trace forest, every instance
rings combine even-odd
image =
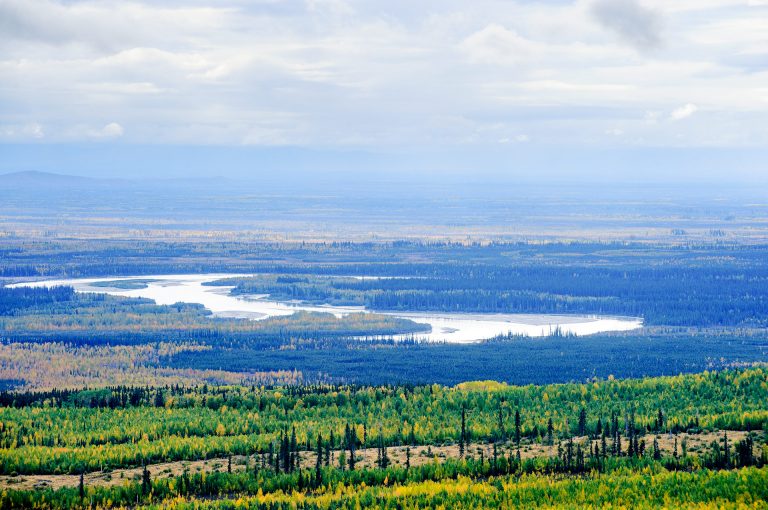
[[[231,504],[256,508],[286,508],[298,504],[305,508],[406,507],[441,504],[453,507],[562,504],[576,506],[611,502],[650,508],[662,501],[678,505],[704,503],[726,507],[765,502],[768,478],[768,410],[764,404],[768,386],[768,369],[753,368],[682,376],[521,387],[487,381],[445,386],[218,386],[114,387],[95,390],[59,390],[0,393],[0,482],[6,485],[0,496],[1,508],[101,508],[126,505],[171,508],[229,508]],[[220,458],[211,470],[172,470],[155,467],[158,462]],[[27,476],[37,477],[43,485],[33,490],[13,488]],[[436,451],[449,445],[451,455],[422,457],[425,446]],[[114,479],[123,467],[137,467],[136,476]],[[45,487],[59,476],[73,481],[61,488]],[[108,473],[98,484],[91,478],[95,473]],[[548,448],[545,454],[531,453],[534,448]],[[375,450],[375,462],[362,463]]]
[[[150,300],[75,292],[71,287],[0,287],[0,508],[328,508],[627,507],[690,506],[726,508],[765,507],[768,463],[768,368],[765,287],[768,265],[765,246],[722,242],[669,244],[600,242],[510,243],[383,242],[379,243],[263,243],[115,240],[12,240],[0,246],[2,283],[60,277],[101,276],[108,285],[132,290],[148,283],[122,276],[208,272],[255,274],[251,278],[223,279],[212,285],[232,285],[235,295],[268,294],[276,300],[364,306],[378,312],[401,310],[622,315],[643,317],[644,328],[630,332],[536,338],[504,335],[472,345],[424,343],[402,336],[423,331],[424,325],[379,313],[354,313],[338,318],[328,313],[304,312],[257,321],[220,317],[196,304],[159,305]]]
[[[376,314],[337,317],[315,313],[257,321],[212,317],[204,308],[193,304],[159,306],[145,300],[73,293],[71,289],[0,289],[0,338],[6,343],[54,343],[77,347],[151,346],[159,342],[183,346],[153,357],[143,365],[183,380],[205,382],[205,372],[218,372],[212,380],[239,382],[258,373],[299,373],[304,382],[384,384],[395,382],[456,384],[465,380],[489,378],[518,384],[581,381],[594,377],[636,377],[697,372],[768,360],[767,306],[764,290],[768,273],[768,254],[764,245],[724,241],[675,243],[562,241],[547,243],[498,242],[472,243],[412,241],[382,242],[280,242],[9,239],[0,246],[0,273],[7,284],[33,278],[101,276],[109,282],[125,275],[209,272],[257,274],[252,278],[216,281],[216,285],[235,284],[234,294],[268,293],[275,299],[322,303],[363,305],[375,310],[423,310],[602,314],[641,316],[645,327],[638,331],[571,338],[551,337],[545,342],[519,337],[503,337],[473,345],[421,344],[401,339],[395,344],[387,336],[423,330],[414,322]],[[8,361],[0,384],[10,387],[50,388],[52,382],[23,376],[28,363],[19,363],[15,353],[5,347]],[[120,383],[119,375],[105,362],[99,370],[110,374],[109,383]],[[41,357],[33,372],[40,375],[51,367]],[[98,385],[98,377],[78,377]]]
[[[138,465],[165,460],[199,459],[228,454],[266,453],[282,434],[292,430],[298,444],[309,446],[320,435],[341,440],[351,426],[360,444],[368,445],[376,433],[384,445],[457,443],[464,440],[483,441],[526,438],[532,442],[587,435],[597,438],[603,433],[620,432],[626,437],[662,431],[673,433],[706,430],[761,430],[768,422],[765,396],[768,389],[768,371],[763,368],[649,379],[598,381],[592,383],[537,386],[510,386],[500,383],[463,383],[455,387],[430,386],[337,386],[233,387],[223,386],[115,387],[96,390],[55,390],[28,393],[0,392],[0,471],[4,473],[73,473]]]
[[[370,384],[385,384],[395,382],[422,384],[433,382],[453,385],[463,381],[487,378],[517,384],[540,384],[614,377],[620,378],[654,376],[715,370],[768,360],[768,334],[761,332],[715,331],[698,333],[687,331],[656,332],[616,334],[600,334],[575,338],[503,338],[477,344],[434,344],[399,342],[395,345],[354,341],[345,346],[301,340],[293,343],[289,348],[263,350],[213,347],[205,350],[184,350],[162,357],[158,364],[164,368],[185,369],[223,369],[234,372],[279,368],[300,371],[308,382],[330,380]]]

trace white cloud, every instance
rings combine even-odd
[[[4,125],[0,125],[0,139],[11,140],[25,141],[29,140],[42,139],[45,137],[45,131],[39,123],[35,122],[32,122],[21,125],[16,125],[12,124]]]
[[[535,45],[518,34],[496,23],[493,23],[472,34],[462,41],[460,47],[472,61],[488,64],[509,64],[518,63],[532,57],[536,50]]]
[[[670,119],[674,121],[682,120],[689,117],[698,111],[698,107],[692,103],[688,103],[675,109],[670,113]]]
[[[81,125],[76,126],[70,130],[66,135],[69,138],[77,138],[84,135],[93,139],[112,139],[121,137],[124,133],[123,127],[119,124],[115,122],[111,122],[98,129],[88,127]]]
[[[52,141],[129,138],[131,142],[394,147],[431,145],[521,143],[525,132],[539,144],[627,143],[638,139],[650,145],[684,144],[699,144],[702,126],[694,122],[664,122],[688,117],[697,111],[679,100],[707,107],[707,138],[730,144],[768,145],[768,104],[765,89],[768,75],[761,57],[768,33],[756,9],[736,0],[576,0],[572,2],[535,2],[508,0],[373,3],[369,1],[309,0],[305,2],[176,0],[172,2],[51,0],[0,0],[0,127],[3,140],[43,138]],[[624,136],[605,137],[619,125]]]
[[[106,137],[119,137],[123,135],[124,131],[122,126],[117,123],[113,122],[104,126],[101,131],[102,135]]]
[[[530,137],[526,134],[518,134],[513,137],[505,137],[501,138],[498,142],[502,144],[508,144],[513,142],[520,143],[526,143],[530,141]]]

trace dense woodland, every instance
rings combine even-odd
[[[200,272],[259,272],[259,277],[238,281],[237,293],[266,292],[283,299],[301,299],[313,302],[357,304],[380,309],[621,314],[644,317],[645,331],[574,338],[550,338],[545,342],[521,338],[503,338],[477,345],[420,345],[410,341],[386,341],[387,335],[420,331],[416,324],[380,315],[350,316],[340,320],[324,314],[304,314],[259,322],[214,318],[198,305],[183,304],[163,308],[145,300],[75,294],[70,290],[0,289],[0,335],[4,342],[54,343],[78,346],[154,345],[159,342],[206,348],[184,348],[151,361],[159,371],[227,371],[215,380],[234,382],[252,373],[299,372],[306,382],[330,381],[375,384],[395,382],[455,384],[465,380],[489,378],[513,383],[583,381],[593,377],[635,377],[694,372],[768,360],[765,292],[768,258],[766,246],[717,242],[707,244],[593,243],[445,243],[407,242],[377,243],[279,243],[29,240],[10,239],[0,247],[0,270],[4,275],[57,277]],[[20,364],[13,362],[0,384],[22,388],[26,385]],[[401,278],[359,279],[351,275]],[[199,372],[186,381],[206,380]],[[36,379],[31,388],[51,385]]]
[[[256,508],[413,508],[441,504],[453,507],[616,504],[640,507],[702,503],[728,508],[739,503],[764,502],[767,496],[768,416],[764,398],[768,390],[768,370],[754,369],[651,379],[560,385],[515,387],[491,382],[466,383],[453,388],[426,386],[339,387],[335,386],[237,387],[116,387],[107,389],[0,394],[2,433],[2,468],[5,473],[83,473],[129,465],[145,466],[140,476],[111,487],[85,485],[57,490],[4,490],[0,495],[1,508],[101,508],[115,505],[156,504],[165,508],[230,508],[234,504]],[[229,462],[212,473],[188,472],[165,476],[151,465],[157,461],[229,455]],[[458,458],[411,464],[410,446],[448,443],[458,445]],[[683,431],[689,436],[715,430],[719,438],[701,451],[688,451]],[[520,458],[520,449],[534,443],[557,445],[553,456]],[[356,466],[361,448],[378,448],[375,468]],[[406,445],[406,461],[395,464],[388,457],[388,445]],[[491,443],[491,455],[476,454],[470,445]],[[674,448],[661,449],[658,440],[662,435],[674,437]],[[747,431],[739,441],[728,440],[734,430]],[[233,467],[232,455],[238,455],[238,465]]]
[[[383,445],[455,443],[509,439],[539,442],[588,435],[598,440],[602,434],[623,436],[625,442],[639,434],[723,429],[736,430],[761,430],[768,425],[765,397],[768,392],[768,369],[758,368],[662,378],[541,386],[509,386],[498,383],[466,383],[453,388],[438,386],[290,386],[271,389],[262,387],[124,387],[73,391],[55,390],[39,393],[0,393],[0,472],[5,473],[74,473],[170,460],[197,459],[232,454],[265,454],[292,430],[297,444],[311,451],[318,434],[332,441],[331,448],[339,448],[352,431],[355,446],[369,446],[376,435]]]
[[[308,382],[330,380],[370,384],[385,384],[394,382],[456,384],[463,381],[487,378],[517,384],[582,381],[613,376],[619,378],[652,376],[695,372],[724,368],[768,360],[768,334],[761,332],[712,331],[708,332],[664,331],[651,333],[601,334],[584,337],[516,338],[504,338],[475,345],[399,343],[395,345],[376,343],[349,342],[343,349],[328,342],[320,343],[309,340],[297,340],[284,349],[261,350],[217,347],[207,350],[185,350],[160,359],[160,366],[179,369],[223,369],[235,372],[262,371],[277,368],[300,371]]]

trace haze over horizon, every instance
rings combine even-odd
[[[243,2],[0,0],[0,154],[0,173],[31,170],[97,177],[223,177],[257,179],[277,172],[292,177],[314,174],[391,176],[396,182],[412,179],[483,179],[575,182],[586,181],[732,184],[768,183],[768,3],[764,0],[731,1],[590,0],[535,2],[387,2],[328,0]]]

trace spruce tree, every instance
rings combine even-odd
[[[578,426],[577,435],[582,436],[586,435],[586,422],[587,420],[586,411],[583,406],[580,410],[578,420]]]
[[[353,429],[348,423],[345,430],[345,434],[347,443],[347,447],[349,451],[349,459],[348,461],[350,470],[354,470],[355,466],[356,434]]]
[[[601,455],[604,459],[607,455],[607,438],[606,433],[604,430],[601,436]]]
[[[150,494],[152,486],[151,483],[151,475],[145,464],[144,464],[142,474],[142,485],[141,483],[142,490],[142,494],[146,496]]]
[[[291,472],[299,468],[299,459],[298,446],[295,426],[293,426],[292,431],[290,443],[290,470]]]

